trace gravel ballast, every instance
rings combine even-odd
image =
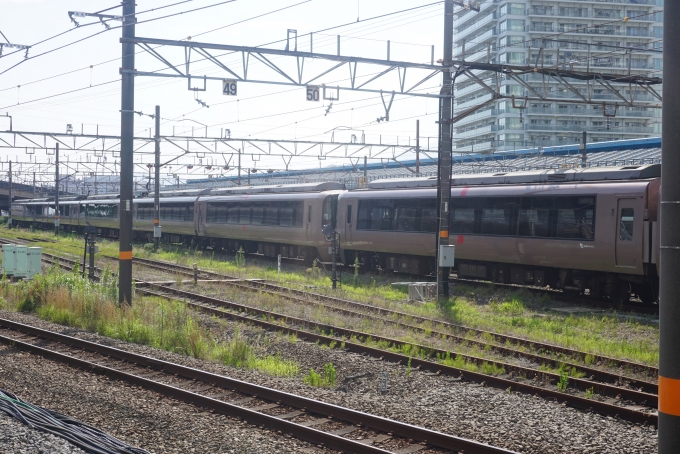
[[[4,413],[0,412],[0,453],[27,454],[85,454],[85,452],[62,439],[53,435],[33,429],[15,419],[8,416]]]
[[[301,376],[290,378],[274,378],[258,372],[238,369],[103,337],[95,334],[42,321],[31,315],[0,311],[1,317],[197,368],[421,426],[524,453],[655,453],[657,449],[657,434],[654,428],[581,411],[531,396],[500,390],[419,371],[345,351],[328,349],[306,342],[293,342],[287,337],[240,325],[240,332],[261,351],[297,361],[304,375],[312,368],[319,372],[325,363],[333,362],[337,371],[336,389],[313,388],[303,384]],[[68,413],[138,446],[157,452],[232,452],[227,449],[211,450],[197,444],[194,450],[167,449],[168,439],[158,432],[158,423],[147,413],[157,409],[165,419],[182,428],[171,438],[179,443],[197,439],[201,429],[213,447],[233,441],[223,423],[220,431],[206,430],[204,424],[195,423],[192,417],[203,418],[200,410],[182,405],[173,406],[159,396],[137,390],[120,383],[72,369],[22,353],[1,351],[0,362],[0,386],[21,394],[22,380],[51,383],[53,374],[65,384],[83,380],[88,393],[103,393],[101,399],[112,400],[115,408],[128,401],[118,393],[112,393],[111,389],[125,388],[144,395],[145,406],[125,405],[124,418],[114,428],[112,422],[117,418],[93,419],[36,399],[32,393],[55,399],[55,389],[33,383],[29,397],[37,404]],[[269,443],[297,443],[289,439],[279,439],[268,432],[263,432],[262,445],[251,452],[301,452],[302,443],[288,451],[288,445],[270,449]],[[216,330],[221,328],[226,340],[232,335],[236,326],[233,322],[222,323],[203,317],[206,325]],[[31,359],[33,366],[27,371],[6,358],[20,355],[22,362]],[[80,410],[102,415],[106,410],[95,410],[95,401]],[[134,430],[131,438],[127,436],[132,427],[150,427],[154,430]],[[386,378],[388,391],[382,392],[383,382]],[[59,370],[58,374],[49,373],[48,368]],[[76,403],[67,401],[62,403],[68,407]],[[226,417],[208,416],[223,421]],[[164,443],[164,449],[159,449],[157,443]],[[253,436],[245,439],[252,443]],[[132,424],[139,417],[140,423]],[[201,428],[190,430],[188,426]]]

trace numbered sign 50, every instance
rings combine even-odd
[[[236,96],[237,94],[237,81],[232,79],[224,79],[223,82],[223,95]]]
[[[321,100],[320,91],[320,87],[318,86],[307,86],[306,89],[306,97],[307,101],[313,101],[317,102]]]

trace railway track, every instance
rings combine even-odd
[[[326,303],[324,307],[352,316],[370,317],[374,314],[382,315],[379,321],[422,333],[429,332],[432,337],[444,338],[460,343],[491,349],[503,355],[523,357],[532,361],[540,360],[556,368],[561,364],[568,367],[577,367],[589,375],[605,381],[639,381],[620,374],[612,374],[580,364],[570,363],[567,357],[584,363],[588,354],[590,362],[602,362],[616,368],[638,372],[653,377],[658,376],[658,368],[651,366],[601,355],[587,353],[554,345],[496,333],[379,307],[326,295],[294,289],[256,280],[245,280],[230,276],[209,271],[199,270],[199,276],[221,280],[226,285],[246,290],[263,292],[285,298],[291,301],[307,305],[311,304]],[[155,269],[169,271],[193,277],[194,273],[192,268],[167,262],[134,257],[133,262]],[[411,320],[429,326],[425,328],[398,321],[397,319]],[[494,344],[469,338],[471,332],[478,338],[493,339]],[[454,334],[431,329],[436,326],[451,330]],[[528,349],[540,354],[531,354],[517,348],[508,347],[508,345]],[[554,355],[553,358],[540,353],[544,352]],[[642,386],[651,391],[642,381],[638,386]],[[346,309],[354,309],[360,312]]]
[[[222,414],[240,418],[251,424],[282,432],[315,445],[349,453],[414,453],[463,452],[467,454],[510,454],[511,451],[323,402],[122,350],[0,318],[0,342],[43,357],[149,389],[169,397]]]
[[[590,410],[640,423],[657,424],[656,407],[658,403],[657,384],[644,382],[642,388],[630,389],[631,382],[626,383],[627,387],[616,386],[587,379],[569,378],[569,386],[608,398],[602,401],[554,390],[541,386],[449,366],[435,361],[447,352],[429,347],[416,345],[422,351],[430,351],[429,359],[413,357],[388,350],[372,347],[364,342],[370,337],[376,342],[398,347],[405,344],[401,341],[331,326],[259,309],[221,299],[189,292],[165,285],[149,283],[137,280],[137,291],[145,295],[183,301],[190,308],[219,317],[259,326],[268,330],[296,336],[301,339],[333,346],[341,346],[350,351],[404,364],[410,363],[415,367],[437,374],[444,374],[504,389],[535,395],[560,402],[584,410]],[[480,365],[485,363],[506,368],[511,373],[540,382],[557,382],[561,377],[557,374],[488,360],[467,355],[465,359]],[[62,257],[52,256],[47,258],[51,263],[56,263],[69,270],[76,261]]]
[[[267,329],[282,331],[313,342],[321,342],[332,346],[341,343],[348,350],[403,363],[409,362],[419,368],[437,373],[443,373],[505,389],[533,394],[563,402],[576,408],[592,410],[607,415],[615,415],[631,421],[656,424],[657,387],[655,383],[631,379],[615,374],[607,374],[597,370],[599,380],[614,380],[614,384],[597,382],[594,375],[587,379],[569,378],[570,386],[611,398],[604,402],[556,391],[506,378],[473,372],[431,361],[436,357],[442,358],[447,352],[426,346],[416,346],[429,354],[429,359],[411,357],[390,351],[370,347],[361,342],[370,337],[375,341],[397,348],[405,344],[400,341],[303,320],[181,290],[171,287],[138,281],[138,291],[150,295],[182,300],[194,309],[205,311],[211,314],[261,326]],[[542,371],[501,363],[464,355],[466,360],[477,364],[490,363],[506,368],[510,373],[540,381],[555,381],[559,379],[558,375]],[[65,268],[72,268],[77,261],[47,254],[45,258],[52,263],[56,263]],[[257,288],[261,285],[273,285],[254,281],[240,281],[249,288]],[[165,271],[178,265],[162,263]],[[193,269],[179,266],[183,271],[190,270],[193,276]],[[207,273],[220,278],[229,277],[213,273]],[[323,335],[330,332],[333,336]],[[155,291],[149,290],[151,286]]]

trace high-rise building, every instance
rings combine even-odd
[[[662,69],[663,0],[587,0],[569,1],[547,0],[488,0],[479,3],[480,12],[462,8],[454,16],[454,59],[472,62],[488,62],[512,65],[558,66],[563,69],[621,74],[641,74],[660,77]],[[580,142],[585,130],[588,142],[661,136],[661,110],[644,106],[660,105],[660,101],[647,91],[627,84],[611,84],[627,99],[634,98],[637,107],[627,107],[625,102],[598,83],[565,78],[570,88],[554,79],[531,73],[521,76],[526,83],[545,97],[554,99],[577,100],[582,97],[604,102],[607,107],[563,102],[525,102],[524,96],[536,96],[519,82],[501,74],[475,70],[474,74],[490,87],[499,87],[502,93],[515,96],[515,100],[503,99],[492,102],[454,125],[454,152],[490,152],[531,147],[546,147]],[[457,114],[491,99],[492,94],[463,74],[456,79],[454,110]],[[662,87],[654,87],[660,93]]]

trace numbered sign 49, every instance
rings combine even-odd
[[[224,79],[223,82],[223,95],[236,96],[237,94],[237,81],[232,79]]]
[[[320,87],[318,86],[306,86],[306,97],[307,101],[313,101],[317,102],[321,100],[320,91]]]

